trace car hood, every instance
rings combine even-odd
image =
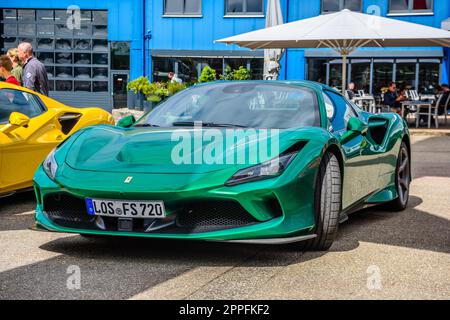
[[[142,128],[125,129],[116,127],[104,126],[97,126],[85,130],[72,144],[67,153],[66,160],[67,165],[77,170],[130,173],[207,173],[225,169],[246,167],[267,161],[275,157],[295,143],[297,139],[291,139],[293,132],[288,130],[276,131],[245,129],[240,130],[179,128],[174,129]],[[237,161],[236,153],[245,154],[245,161]],[[262,149],[267,151],[255,158],[249,157]]]

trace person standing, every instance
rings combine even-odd
[[[29,89],[37,92],[47,96],[49,95],[49,83],[47,73],[44,64],[39,61],[33,54],[33,48],[31,44],[26,42],[24,42],[18,45],[18,53],[19,57],[23,64],[23,86]]]
[[[8,50],[7,55],[10,59],[12,63],[13,67],[11,73],[21,84],[23,83],[23,79],[22,75],[23,73],[23,69],[18,55],[18,51],[17,48],[12,48]]]
[[[168,78],[171,83],[176,83],[181,84],[183,83],[182,79],[179,78],[178,75],[173,72],[171,72],[168,74]]]
[[[19,86],[20,86],[20,84],[17,80],[11,73],[12,69],[13,69],[11,60],[10,60],[8,56],[4,55],[0,57],[0,76],[5,79],[6,79],[5,82]]]

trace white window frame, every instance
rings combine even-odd
[[[171,0],[164,0],[163,3],[163,17],[202,17],[203,8],[202,7],[202,0],[197,0],[200,2],[199,5],[199,13],[186,13],[185,10],[186,5],[185,1],[187,0],[183,0],[183,12],[177,13],[167,13],[166,10],[166,2]]]
[[[392,0],[389,0],[389,8],[388,15],[419,15],[423,14],[427,15],[433,15],[434,13],[434,7],[435,1],[431,0],[431,9],[423,10],[414,10],[413,8],[414,4],[414,0],[408,0],[408,9],[404,10],[391,10],[392,6]]]
[[[321,2],[321,13],[323,14],[337,12],[342,10],[345,9],[345,0],[337,0],[335,1],[339,2],[339,7],[338,11],[324,11],[323,4],[323,0]],[[355,12],[362,12],[362,4],[363,0],[360,0],[360,7],[358,11]]]
[[[262,1],[262,11],[260,12],[247,12],[247,0],[242,0],[243,2],[243,12],[228,12],[227,10],[228,4],[228,0],[224,0],[224,11],[225,13],[224,17],[265,17],[265,1],[263,0],[259,0]]]

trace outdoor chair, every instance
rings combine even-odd
[[[358,90],[358,94],[360,97],[364,97],[365,95],[365,94],[364,90]]]
[[[424,106],[418,107],[416,112],[414,112],[414,113],[416,117],[416,128],[418,128],[420,123],[420,116],[427,116],[428,124],[428,128],[431,128],[432,117],[434,118],[434,122],[436,129],[439,128],[439,106],[444,96],[443,95],[439,95],[435,103],[434,104],[430,102],[429,106]]]
[[[417,91],[418,90],[412,90],[408,91],[410,92],[410,98],[413,100],[420,100],[420,97]]]

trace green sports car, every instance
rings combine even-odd
[[[39,168],[34,178],[37,201],[35,229],[81,234],[88,237],[109,236],[125,236],[272,244],[301,243],[311,250],[328,250],[333,243],[339,226],[351,213],[366,207],[383,204],[394,211],[404,210],[408,202],[411,177],[409,132],[405,122],[397,113],[373,114],[362,111],[333,89],[317,83],[304,81],[289,82],[259,81],[229,82],[225,81],[194,86],[170,98],[137,121],[132,117],[123,118],[117,126],[101,125],[80,130],[54,150]]]

